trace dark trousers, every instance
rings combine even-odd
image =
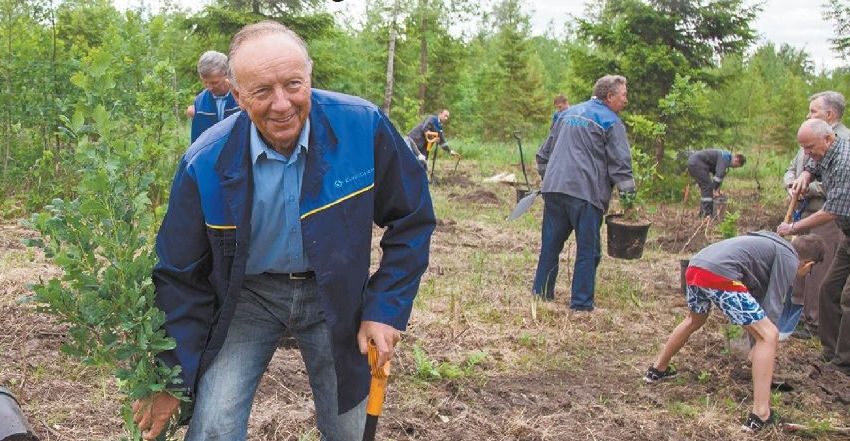
[[[570,309],[590,311],[594,309],[595,276],[597,267],[601,257],[600,232],[603,210],[593,206],[590,202],[560,193],[543,193],[544,207],[540,255],[532,289],[534,294],[548,300],[554,299],[554,288],[558,272],[559,256],[567,239],[575,229],[576,235],[577,251],[572,283]]]
[[[797,305],[803,305],[803,318],[807,328],[813,332],[817,332],[819,321],[819,295],[821,286],[836,254],[837,247],[844,239],[844,235],[834,221],[809,230],[809,234],[813,234],[823,238],[825,245],[824,260],[813,267],[811,273],[806,276],[794,278],[792,302]]]
[[[847,279],[850,274],[850,238],[845,238],[839,246],[832,264],[821,286],[819,310],[819,335],[824,349],[824,357],[839,366],[850,369],[850,284]]]
[[[708,169],[697,164],[688,165],[688,172],[696,181],[700,189],[701,200],[700,207],[700,216],[713,216],[713,194],[715,187],[715,185]]]

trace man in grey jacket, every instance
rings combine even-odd
[[[713,303],[733,324],[742,326],[755,343],[751,351],[753,387],[753,409],[742,429],[749,431],[759,431],[765,426],[776,422],[777,418],[770,408],[770,388],[778,337],[777,323],[782,309],[782,301],[795,276],[805,275],[823,256],[823,240],[813,235],[799,236],[790,244],[775,233],[762,231],[721,241],[704,248],[691,259],[686,274],[689,315],[672,333],[653,365],[648,368],[644,378],[649,384],[674,377],[677,372],[669,366],[671,359],[687,342],[691,334],[704,325]]]
[[[806,328],[806,332],[795,332],[794,335],[801,338],[807,338],[818,332],[818,316],[819,290],[827,271],[831,265],[838,245],[844,239],[844,235],[834,222],[828,222],[822,225],[811,228],[808,233],[820,236],[826,244],[824,262],[813,269],[810,275],[795,279],[791,302],[792,310],[802,307],[802,314]],[[850,140],[850,130],[841,121],[845,106],[845,98],[840,92],[826,91],[811,95],[810,100],[808,118],[815,118],[825,121],[831,126],[838,137]],[[826,201],[826,194],[822,183],[818,180],[810,183],[806,194],[800,196],[794,220],[802,220],[819,211]],[[801,146],[782,179],[791,198],[794,194],[791,188],[794,180],[801,175],[810,158]],[[786,330],[779,330],[787,332],[794,329],[795,319]],[[798,310],[795,315],[799,317],[800,312]]]
[[[713,198],[719,195],[719,189],[727,172],[728,168],[737,168],[745,165],[746,157],[742,154],[733,154],[728,151],[719,149],[708,149],[689,153],[687,165],[689,173],[696,181],[700,189],[701,198],[700,211],[700,216],[713,216]]]
[[[624,124],[618,115],[628,102],[626,78],[618,75],[606,75],[596,81],[591,100],[573,106],[563,111],[536,155],[538,170],[543,178],[541,191],[544,199],[544,208],[540,256],[532,288],[533,294],[547,300],[553,300],[560,251],[572,231],[576,232],[577,253],[571,292],[570,309],[578,311],[592,311],[594,307],[595,273],[601,257],[600,232],[603,213],[607,210],[614,184],[621,192],[635,193],[630,151]]]

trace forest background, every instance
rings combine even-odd
[[[816,71],[811,57],[803,49],[766,43],[758,47],[753,22],[767,4],[738,1],[611,0],[596,3],[569,24],[564,36],[532,35],[527,3],[519,0],[476,2],[468,0],[366,1],[365,16],[356,27],[325,10],[329,2],[318,0],[219,0],[194,13],[167,2],[157,11],[138,7],[120,11],[108,0],[0,0],[0,190],[0,214],[18,216],[59,196],[70,196],[75,180],[66,160],[79,129],[85,129],[99,107],[121,132],[135,134],[150,161],[172,164],[187,146],[185,107],[202,87],[195,70],[198,55],[209,48],[226,52],[229,39],[240,26],[269,16],[290,26],[307,40],[315,65],[313,86],[362,96],[382,107],[403,134],[425,115],[447,107],[453,112],[445,132],[467,156],[510,149],[510,136],[517,130],[533,145],[546,134],[554,95],[564,92],[573,104],[588,99],[594,79],[606,73],[624,74],[630,81],[630,103],[624,114],[634,146],[659,162],[660,172],[671,168],[676,151],[713,146],[787,154],[795,148],[794,129],[804,117],[809,94],[826,88],[850,93],[850,71],[845,67]],[[834,47],[837,58],[848,54],[848,3],[838,1],[820,6],[824,15],[835,27]],[[675,179],[655,182],[651,195],[675,199],[682,188]]]

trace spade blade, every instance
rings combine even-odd
[[[540,190],[534,190],[524,197],[519,201],[511,214],[508,218],[509,221],[517,218],[521,216],[527,212],[533,204],[537,197],[540,193]]]

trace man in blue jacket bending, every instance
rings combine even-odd
[[[239,107],[231,93],[227,79],[228,59],[226,55],[216,51],[207,51],[199,58],[197,69],[199,75],[205,87],[196,97],[192,106],[187,109],[187,115],[192,116],[191,137],[191,142],[195,141],[202,133],[223,119],[239,111]]]
[[[158,306],[167,313],[166,332],[176,340],[176,349],[162,353],[163,362],[182,365],[182,386],[195,404],[186,440],[245,440],[252,401],[259,382],[283,332],[288,329],[296,339],[304,360],[314,397],[318,428],[325,440],[352,441],[362,438],[370,374],[365,353],[369,339],[377,344],[380,365],[389,359],[408,321],[421,276],[427,267],[430,237],[436,223],[424,172],[395,128],[377,107],[357,97],[311,89],[311,62],[304,41],[280,23],[267,21],[243,27],[231,41],[229,82],[242,111],[203,133],[184,155],[174,179],[168,210],[156,241],[159,262],[154,271]],[[135,417],[146,439],[154,439],[179,402],[164,391],[134,405]],[[378,270],[369,276],[372,223],[385,228],[381,242],[382,256]]]

